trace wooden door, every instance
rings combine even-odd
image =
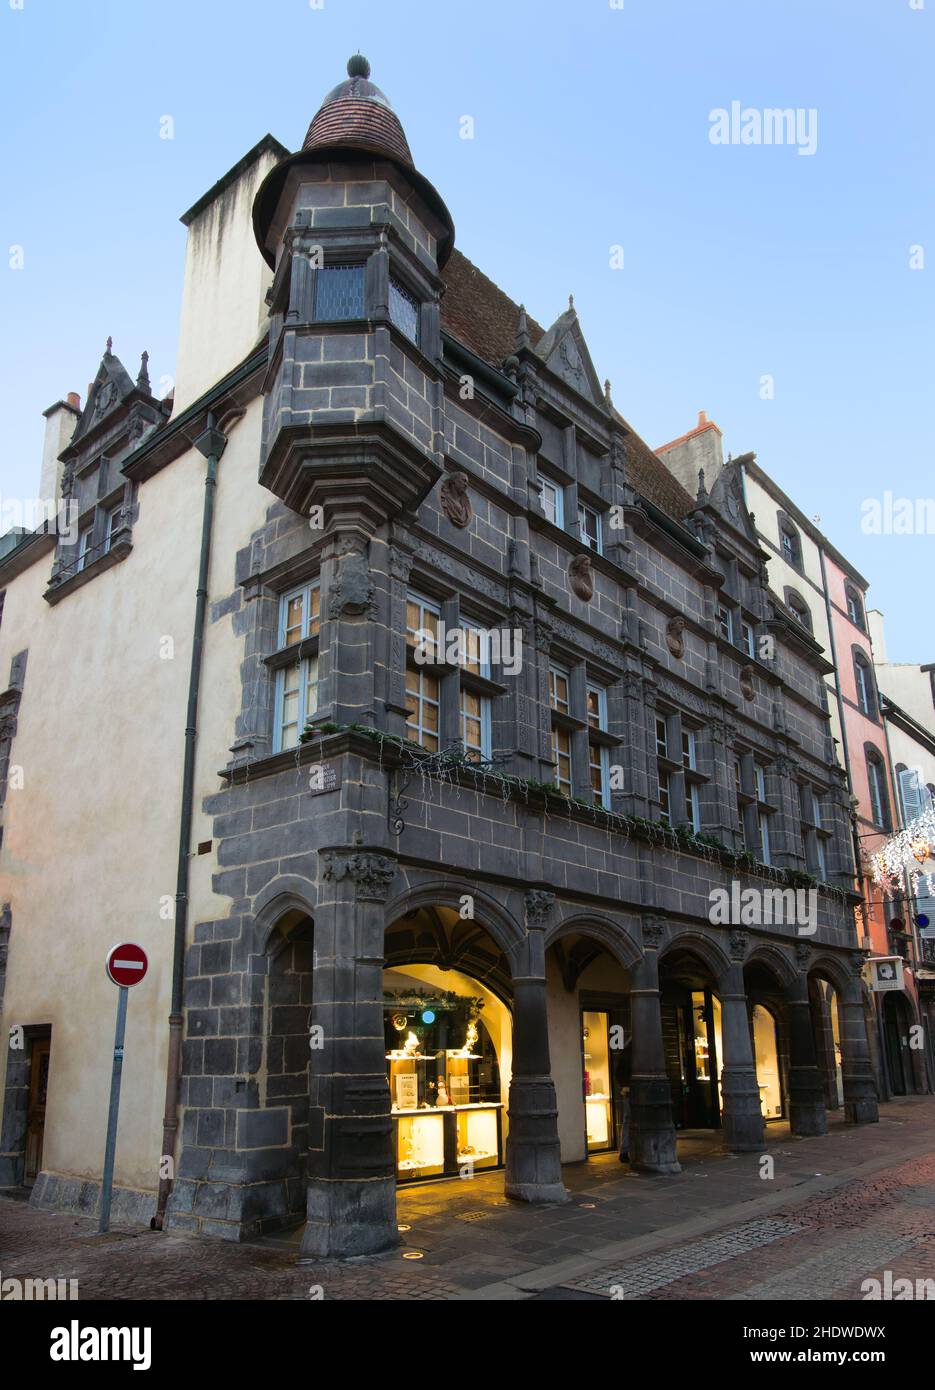
[[[31,1054],[24,1180],[25,1186],[32,1186],[41,1170],[49,1069],[51,1039],[47,1037],[33,1039]]]

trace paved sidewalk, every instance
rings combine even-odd
[[[89,1219],[31,1210],[25,1202],[0,1197],[0,1277],[78,1279],[80,1297],[107,1299],[434,1299],[623,1298],[762,1299],[861,1298],[860,1281],[889,1269],[898,1277],[935,1278],[935,1097],[918,1097],[883,1105],[880,1125],[855,1128],[836,1123],[822,1139],[794,1139],[785,1126],[768,1131],[775,1173],[767,1177],[759,1155],[730,1155],[699,1138],[686,1138],[683,1174],[665,1179],[635,1175],[612,1154],[564,1170],[572,1200],[564,1206],[534,1208],[504,1200],[502,1173],[402,1190],[397,1200],[403,1246],[385,1256],[297,1267],[298,1231],[239,1246],[197,1237],[121,1229],[99,1237]]]

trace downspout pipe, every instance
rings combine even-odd
[[[173,1184],[177,1130],[183,1018],[184,959],[187,938],[198,702],[202,669],[210,558],[219,462],[227,443],[226,437],[217,427],[215,416],[209,411],[204,432],[194,441],[194,446],[206,459],[202,524],[186,718],[175,902],[175,922],[166,1091],[157,1209],[151,1224],[152,1229],[162,1230],[168,1200]]]

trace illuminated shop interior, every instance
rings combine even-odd
[[[465,1171],[494,1169],[503,1165],[507,1127],[507,1103],[512,1061],[512,1019],[503,997],[505,964],[494,946],[487,961],[477,955],[485,946],[474,923],[461,923],[450,909],[439,908],[410,915],[415,927],[407,932],[405,918],[388,934],[387,955],[440,953],[447,960],[459,949],[475,960],[497,992],[465,969],[445,968],[422,960],[389,966],[383,971],[385,1052],[394,1130],[397,1180],[402,1183],[463,1176]],[[434,941],[425,940],[419,928],[430,920]]]

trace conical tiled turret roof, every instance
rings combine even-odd
[[[348,77],[329,92],[310,124],[302,148],[272,169],[259,189],[254,203],[253,220],[257,242],[268,264],[275,265],[274,251],[267,242],[267,236],[290,170],[301,165],[326,162],[332,158],[344,164],[357,160],[363,162],[377,158],[390,161],[399,168],[440,225],[437,248],[437,263],[440,269],[450,255],[454,240],[454,226],[449,211],[435,188],[416,169],[402,125],[384,93],[370,81],[370,64],[361,54],[355,54],[347,64]]]
[[[347,66],[348,79],[337,86],[327,95],[311,123],[302,148],[306,151],[321,147],[348,146],[388,156],[412,168],[413,160],[403,128],[385,95],[370,80],[370,64],[359,54],[350,59]]]

